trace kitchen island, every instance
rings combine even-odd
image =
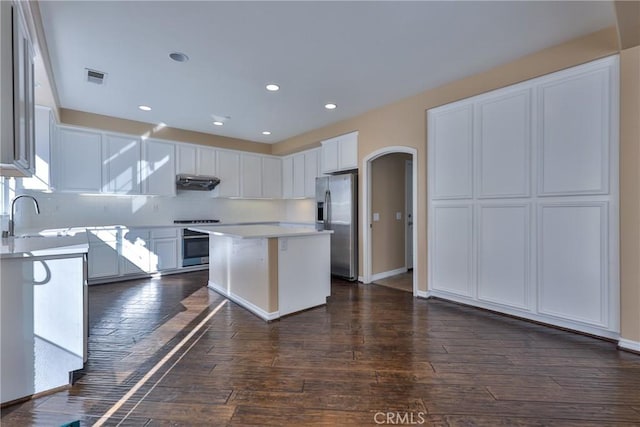
[[[195,226],[188,229],[209,234],[209,287],[252,312],[267,321],[292,313],[325,304],[330,292],[330,235],[333,231],[317,231],[313,228],[272,225],[240,225],[238,226]]]
[[[87,355],[86,339],[87,321],[86,257],[88,250],[87,234],[83,232],[73,236],[38,236],[2,238],[0,246],[0,323],[1,327],[0,378],[0,402],[3,404],[69,385],[71,372],[83,368]]]

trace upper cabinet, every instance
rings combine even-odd
[[[315,198],[315,178],[320,175],[320,157],[321,149],[318,148],[294,154],[286,157],[282,159],[282,197],[286,199],[297,198]]]
[[[54,188],[59,191],[64,191],[94,193],[100,193],[102,189],[102,134],[97,132],[72,128],[60,127],[53,152],[53,179]]]
[[[34,50],[28,33],[24,16],[19,6],[10,2],[0,2],[1,37],[0,46],[0,53],[2,57],[0,75],[0,86],[3,106],[14,106],[3,110],[0,117],[2,132],[0,151],[0,170],[2,175],[11,176],[31,176],[35,171],[34,86]],[[5,66],[11,60],[12,70]]]
[[[174,143],[152,140],[145,140],[143,143],[143,157],[141,170],[142,182],[142,193],[150,195],[158,195],[171,196],[176,194],[175,179],[176,174],[175,157],[176,148]]]
[[[260,155],[242,153],[242,190],[241,195],[245,198],[262,198],[262,160]]]
[[[141,178],[140,174],[141,156],[141,143],[140,139],[113,135],[106,135],[104,142],[103,171],[103,176],[105,180],[103,187],[103,192],[107,193],[130,194],[141,194]]]
[[[273,157],[262,156],[262,198],[282,198],[282,176],[283,168],[281,159]]]
[[[222,150],[217,151],[217,176],[221,181],[218,187],[219,197],[241,197],[241,193],[240,180],[241,182],[240,167],[241,164],[240,159],[241,155],[240,152]]]
[[[322,141],[322,172],[326,174],[355,169],[358,169],[358,131],[350,133]]]

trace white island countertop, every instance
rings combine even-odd
[[[87,253],[89,248],[86,233],[82,232],[74,235],[62,236],[41,236],[19,237],[2,238],[0,248],[0,258],[4,259],[28,257],[43,257]]]
[[[242,239],[265,238],[291,237],[302,236],[310,236],[324,234],[330,234],[334,232],[331,230],[318,231],[313,228],[307,227],[294,227],[275,225],[236,225],[234,226],[192,226],[187,228],[190,230],[205,233]]]

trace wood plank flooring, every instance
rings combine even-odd
[[[359,425],[404,424],[443,426],[569,426],[640,425],[640,356],[616,350],[614,344],[438,300],[414,299],[409,293],[380,286],[360,285],[334,280],[329,304],[268,324],[206,288],[206,271],[153,279],[90,287],[90,360],[72,388],[1,410],[2,426],[58,426],[77,419],[82,425],[133,426]]]

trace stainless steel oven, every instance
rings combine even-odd
[[[186,229],[183,229],[182,243],[183,259],[182,267],[209,264],[209,238],[207,233],[203,233]]]

